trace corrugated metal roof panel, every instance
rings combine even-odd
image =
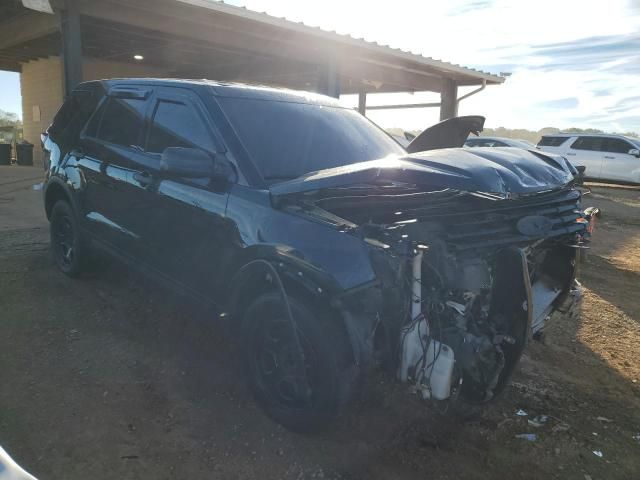
[[[366,49],[407,61],[413,62],[449,73],[491,83],[502,83],[506,79],[498,75],[436,59],[409,51],[380,44],[374,41],[368,41],[363,38],[356,38],[349,35],[323,29],[317,26],[311,26],[304,23],[290,20],[285,17],[276,17],[264,12],[253,11],[246,8],[227,4],[222,1],[212,0],[177,0],[178,2],[204,8],[226,14],[279,27],[325,38],[331,41],[335,41]]]

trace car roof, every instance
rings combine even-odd
[[[475,137],[470,137],[465,141],[482,140],[495,140],[505,142],[513,142],[518,143],[533,144],[533,143],[526,140],[521,139],[504,137],[492,136],[473,136]]]
[[[505,141],[518,140],[504,137],[492,136],[486,136],[483,135],[479,136],[474,136],[467,139],[470,140],[496,140]]]
[[[637,138],[630,137],[623,135],[618,134],[596,133],[578,133],[562,132],[558,132],[560,133],[546,134],[542,135],[542,137],[581,137],[585,136],[592,137],[612,137],[625,139],[634,142],[638,142]]]
[[[148,78],[114,78],[84,82],[78,86],[101,84],[108,89],[118,86],[163,86],[207,88],[215,95],[221,97],[250,98],[255,99],[299,103],[303,103],[335,107],[342,107],[337,99],[316,93],[261,85],[217,81],[205,79]]]

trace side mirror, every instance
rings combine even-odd
[[[633,148],[635,149],[630,149],[628,153],[630,155],[632,155],[638,158],[640,158],[640,149],[637,149]]]
[[[202,150],[193,148],[177,147],[168,147],[161,153],[160,166],[160,171],[163,175],[190,178],[197,178],[212,177],[214,172],[214,158],[209,154]]]

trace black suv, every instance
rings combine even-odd
[[[483,404],[502,391],[530,336],[540,332],[548,316],[578,297],[574,284],[575,250],[585,230],[572,168],[562,157],[510,148],[464,149],[460,148],[471,130],[482,130],[483,117],[462,117],[442,122],[415,138],[406,149],[356,111],[340,107],[334,99],[309,93],[202,81],[125,79],[82,83],[70,94],[43,138],[47,169],[44,199],[54,257],[61,271],[75,277],[85,269],[95,248],[106,251],[182,292],[220,308],[244,353],[250,384],[266,413],[293,430],[306,431],[321,427],[338,412],[374,367],[388,368],[426,399]]]

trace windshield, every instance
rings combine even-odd
[[[640,149],[640,139],[636,138],[624,137],[632,143],[635,147],[636,148]]]
[[[224,97],[219,101],[244,147],[266,182],[273,183],[298,177],[309,172],[382,158],[392,154],[402,154],[407,153],[391,137],[356,111],[344,108],[312,104],[246,98]]]

